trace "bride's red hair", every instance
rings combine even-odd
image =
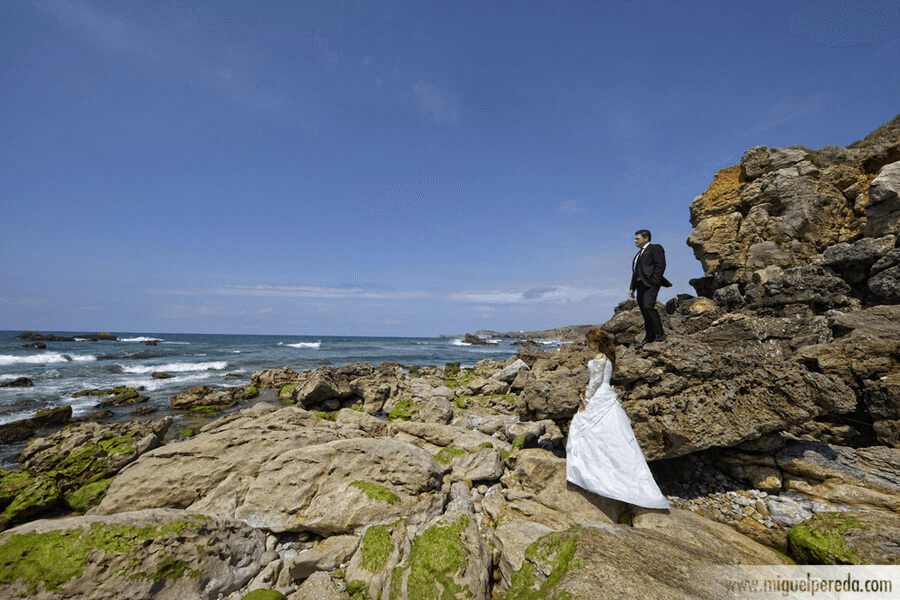
[[[614,343],[611,335],[601,329],[593,328],[586,333],[586,339],[588,347],[597,354],[604,354],[612,363],[614,369],[616,365],[616,353]]]

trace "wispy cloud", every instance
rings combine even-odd
[[[752,132],[756,134],[802,119],[808,118],[819,112],[827,105],[829,96],[823,93],[809,97],[792,101],[781,102],[772,107],[768,118],[754,126]]]
[[[423,81],[418,81],[413,86],[413,92],[418,102],[418,107],[421,112],[439,121],[453,123],[457,121],[457,111],[453,102],[445,91],[430,83]]]
[[[212,89],[236,102],[256,108],[274,110],[281,108],[284,102],[280,95],[256,82],[251,69],[241,68],[227,59],[225,55],[234,53],[234,49],[220,51],[218,56],[207,57],[196,49],[198,39],[202,39],[203,32],[197,23],[196,15],[190,18],[185,14],[173,13],[176,21],[181,18],[187,22],[181,24],[177,23],[164,32],[152,25],[144,25],[133,19],[102,14],[87,3],[67,0],[48,0],[37,3],[38,10],[101,51],[150,59],[168,71],[171,76]],[[183,43],[173,36],[173,31],[181,31],[190,41]]]
[[[155,290],[154,293],[195,296],[203,296],[207,295],[307,299],[326,299],[330,300],[349,299],[404,300],[429,297],[429,293],[419,290],[385,290],[355,287],[292,286],[277,285],[233,285],[205,288],[191,288],[167,290]]]
[[[102,16],[85,4],[62,0],[53,0],[37,4],[39,10],[54,17],[62,26],[87,37],[90,43],[110,51],[133,53],[152,58],[161,58],[153,48],[149,32],[133,24],[119,18]]]
[[[573,199],[569,199],[561,202],[558,207],[558,211],[565,214],[572,215],[578,214],[583,212],[583,208],[579,205],[578,201]]]
[[[157,294],[191,296],[227,296],[321,300],[368,300],[389,301],[441,299],[468,304],[484,304],[488,305],[507,304],[563,303],[581,302],[589,298],[601,296],[613,296],[620,291],[568,286],[536,285],[524,289],[498,290],[464,290],[445,293],[418,289],[395,290],[359,287],[347,287],[271,285],[234,285],[199,288],[186,288],[151,291]]]
[[[522,304],[545,303],[575,303],[584,301],[591,297],[615,295],[618,291],[564,286],[539,286],[520,290],[459,291],[448,295],[449,299],[459,302],[485,304]]]

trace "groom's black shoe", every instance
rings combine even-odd
[[[651,340],[647,338],[646,338],[641,341],[636,343],[635,344],[634,348],[638,349],[642,347],[648,343],[650,343],[655,340]]]
[[[655,342],[663,342],[667,340],[667,337],[664,335],[662,335],[653,340]]]

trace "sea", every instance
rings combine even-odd
[[[0,387],[0,424],[30,418],[39,410],[67,405],[73,408],[73,418],[97,412],[98,396],[74,396],[81,391],[125,386],[142,389],[141,394],[150,398],[140,407],[152,407],[162,414],[170,414],[169,401],[177,392],[200,384],[235,387],[250,384],[252,372],[291,365],[297,372],[326,365],[335,366],[353,363],[365,363],[375,366],[388,362],[409,366],[444,366],[455,361],[468,368],[484,358],[503,360],[515,354],[520,348],[513,339],[484,340],[494,343],[486,346],[467,344],[463,336],[428,338],[187,334],[160,334],[112,332],[118,341],[90,341],[72,332],[34,332],[72,338],[76,341],[47,341],[44,348],[27,347],[31,342],[20,338],[21,331],[0,331],[0,385],[24,377],[34,382],[32,387]],[[124,419],[134,411],[135,405],[111,409]],[[561,342],[544,342],[546,348],[559,347]],[[152,377],[155,372],[173,376],[165,379]]]

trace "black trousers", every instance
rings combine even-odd
[[[657,297],[659,290],[659,286],[647,286],[638,281],[636,288],[637,302],[644,320],[645,332],[645,340],[652,341],[661,338],[665,335],[659,314],[656,308]]]

